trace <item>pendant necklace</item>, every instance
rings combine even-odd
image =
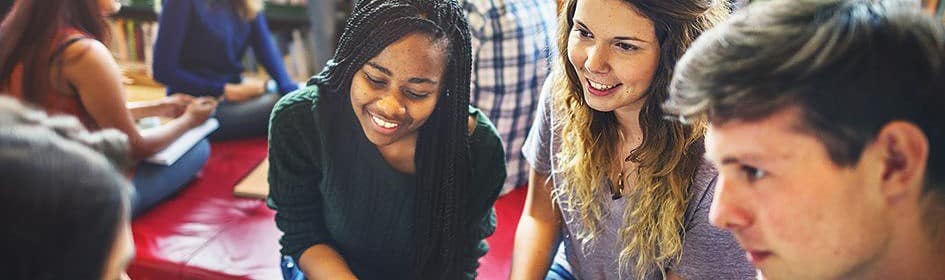
[[[624,187],[624,171],[623,165],[627,162],[631,162],[631,155],[628,155],[625,159],[621,166],[620,171],[617,176],[617,180],[616,187],[613,183],[609,186],[611,187],[612,199],[615,200],[622,198],[622,194]]]

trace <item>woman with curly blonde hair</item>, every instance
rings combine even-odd
[[[750,279],[754,276],[751,267],[731,235],[711,226],[708,215],[716,173],[703,159],[704,124],[698,122],[689,126],[667,121],[660,106],[667,98],[667,89],[676,61],[699,34],[723,19],[729,11],[725,1],[699,0],[670,1],[656,0],[566,0],[560,14],[558,48],[562,50],[553,75],[546,83],[534,123],[523,152],[532,167],[525,209],[516,234],[512,279],[707,279]],[[562,239],[562,249],[555,253],[558,241]]]

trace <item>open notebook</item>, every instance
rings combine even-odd
[[[214,118],[210,118],[203,124],[188,131],[175,141],[163,150],[157,153],[146,160],[148,162],[162,165],[169,166],[176,162],[182,155],[188,151],[201,140],[205,138],[210,133],[217,129],[219,125],[218,121]],[[148,128],[141,132],[147,134],[147,130],[155,128]]]

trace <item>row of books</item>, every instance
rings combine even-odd
[[[296,6],[306,6],[308,1],[309,0],[266,0],[264,1],[273,4],[285,5]]]
[[[128,18],[116,18],[109,21],[109,25],[112,36],[109,48],[122,67],[132,77],[152,77],[151,68],[153,61],[153,46],[159,27],[158,22]],[[312,42],[309,38],[308,28],[297,28],[289,30],[274,30],[271,37],[283,55],[283,60],[290,77],[297,81],[305,81],[312,75],[315,68],[308,53],[312,50]],[[255,73],[261,76],[266,76],[265,71],[255,60],[251,49],[248,49],[243,61],[246,72]],[[154,84],[151,82],[137,78],[132,78],[134,84]]]
[[[160,5],[161,7],[162,0],[128,0],[123,3],[131,6],[144,7],[155,7],[156,10],[159,10]],[[263,2],[269,4],[273,4],[293,6],[298,6],[302,7],[306,6],[309,0],[263,0]]]
[[[272,39],[276,45],[278,50],[283,54],[283,61],[289,75],[293,80],[301,82],[306,80],[313,75],[316,68],[310,55],[313,43],[307,30],[302,28],[289,31],[272,31]],[[249,50],[243,59],[242,63],[246,72],[262,77],[267,76],[265,69],[257,61],[251,50]]]
[[[933,12],[936,17],[941,20],[945,23],[945,9],[945,0],[926,0],[928,1],[923,1],[926,9],[931,12]]]
[[[109,25],[111,36],[111,42],[108,42],[109,48],[116,59],[127,72],[132,76],[139,77],[143,76],[147,77],[151,77],[151,67],[153,60],[153,44],[158,30],[158,26],[157,22],[122,18],[116,18],[109,21]],[[139,83],[149,84],[146,80]],[[141,79],[132,78],[136,82]]]

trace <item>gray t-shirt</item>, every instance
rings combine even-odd
[[[690,200],[684,218],[686,232],[681,256],[677,263],[669,265],[670,270],[686,279],[755,279],[754,270],[745,257],[745,253],[730,234],[711,225],[708,218],[717,172],[707,163],[700,168],[692,186]],[[563,239],[563,250],[559,250],[559,254],[563,253],[570,265],[571,273],[579,279],[636,279],[630,268],[633,264],[627,264],[622,275],[618,275],[618,266],[617,262],[620,248],[618,230],[622,226],[624,209],[630,201],[626,197],[616,200],[611,200],[608,185],[603,185],[598,189],[601,196],[607,197],[604,209],[606,213],[602,226],[602,233],[590,244],[583,248],[575,233],[579,226],[579,213],[560,207],[565,224],[562,229]],[[560,119],[552,112],[550,82],[546,82],[541,94],[534,123],[523,147],[523,154],[534,170],[541,174],[549,174],[555,188],[561,188],[563,182],[555,171],[558,165],[557,160],[553,155],[559,151],[560,143],[559,135]],[[654,269],[646,279],[661,279],[661,274]]]

